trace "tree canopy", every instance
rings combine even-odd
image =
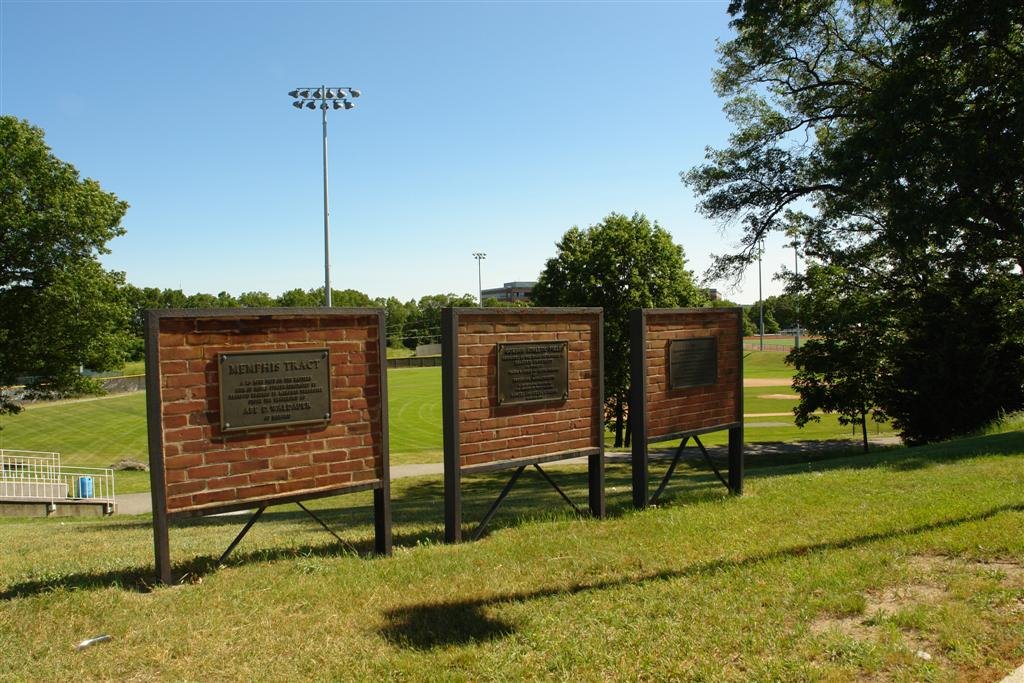
[[[691,306],[706,304],[706,297],[694,284],[692,273],[686,270],[683,249],[674,243],[669,233],[639,212],[629,216],[612,212],[599,223],[584,229],[574,226],[567,231],[557,245],[557,254],[548,260],[531,294],[534,304],[542,306],[598,306],[604,308],[605,378],[606,402],[610,407],[616,433],[616,447],[624,443],[623,426],[629,388],[629,314],[636,308]]]
[[[701,197],[700,210],[714,219],[743,226],[738,250],[718,256],[711,274],[723,277],[737,274],[756,257],[756,247],[771,230],[795,233],[810,263],[841,272],[846,293],[869,292],[877,306],[860,309],[890,372],[878,393],[880,404],[909,441],[924,441],[966,431],[1024,403],[1024,307],[1024,193],[1024,5],[993,0],[819,0],[786,4],[734,0],[729,7],[737,37],[723,44],[714,83],[736,128],[725,149],[707,151],[707,162],[683,175]],[[841,312],[818,295],[808,300],[825,306],[815,314],[823,343],[839,348],[837,336],[851,321],[829,320],[826,311]],[[820,368],[827,354],[812,340],[795,359],[799,369]],[[980,386],[980,394],[999,398],[974,404],[965,414],[955,391]],[[798,294],[830,281],[812,276],[792,279],[791,292]],[[818,388],[827,391],[838,385],[819,376]],[[942,362],[928,362],[928,357],[941,351]],[[955,303],[951,309],[936,305],[939,300]],[[984,384],[995,375],[1003,378],[995,385]]]
[[[31,389],[53,392],[83,391],[92,388],[79,374],[80,365],[101,370],[119,366],[130,337],[128,330],[129,306],[123,292],[123,275],[105,271],[96,258],[107,251],[106,242],[123,233],[121,222],[128,205],[90,179],[81,179],[74,166],[57,158],[47,146],[41,129],[9,115],[0,117],[0,386],[26,381]],[[15,411],[17,407],[11,400],[1,400],[0,411]]]

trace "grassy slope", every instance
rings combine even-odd
[[[744,378],[786,378],[785,386],[789,384],[788,378],[793,376],[793,368],[787,365],[784,360],[787,354],[783,352],[761,351],[744,351]]]
[[[628,467],[609,467],[609,519],[576,519],[535,476],[525,476],[495,520],[499,529],[479,543],[441,546],[441,481],[401,480],[394,485],[395,556],[370,560],[338,549],[314,523],[292,507],[267,513],[223,569],[214,570],[215,559],[244,521],[236,516],[175,525],[171,541],[177,569],[190,573],[181,587],[138,590],[149,577],[152,547],[148,520],[0,522],[0,643],[6,678],[283,679],[624,679],[793,680],[798,679],[997,680],[1024,658],[1024,470],[1024,432],[1016,431],[918,449],[750,470],[744,497],[730,498],[699,469],[684,469],[662,509],[630,510]],[[328,521],[364,553],[372,543],[368,495],[356,494],[320,504]],[[465,519],[478,519],[503,477],[468,478]],[[581,473],[563,470],[554,474],[577,500],[585,497]],[[114,640],[76,654],[71,644],[105,632]]]

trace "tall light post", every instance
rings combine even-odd
[[[796,323],[795,332],[795,348],[800,349],[800,326],[799,303],[799,299],[795,297],[795,303]],[[795,276],[799,276],[799,252],[798,254],[799,240],[798,235],[794,235],[793,247],[794,249],[794,272]]]
[[[481,268],[482,260],[486,258],[486,253],[480,252],[474,252],[473,255],[478,264],[478,280],[479,302],[480,307],[483,307],[482,286],[482,272]]]
[[[324,253],[325,273],[325,305],[331,308],[332,298],[330,280],[330,241],[329,218],[328,185],[327,119],[327,109],[351,109],[356,106],[348,99],[360,97],[361,91],[350,87],[336,87],[330,88],[323,85],[318,88],[314,87],[298,88],[288,93],[294,99],[293,106],[298,109],[307,108],[312,110],[318,108],[322,111],[323,151]]]
[[[763,242],[759,242],[758,249],[758,275],[759,297],[759,323],[760,345],[760,350],[764,352],[764,312],[762,288],[762,266]]]

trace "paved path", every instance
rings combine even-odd
[[[847,440],[760,444],[745,444],[745,453],[749,456],[766,455],[783,453],[804,452],[810,450],[833,450],[858,446],[860,442]],[[442,476],[444,470],[442,462],[398,465],[391,466],[391,480],[422,476]],[[139,493],[117,495],[117,513],[126,515],[147,514],[151,512],[151,493]],[[632,456],[627,452],[608,451],[606,455],[606,462],[628,462]],[[545,468],[586,464],[587,458],[581,457],[546,464]],[[898,437],[874,437],[869,439],[873,445],[892,445],[900,443]],[[674,451],[673,447],[651,450],[651,457],[671,457]],[[707,448],[711,456],[726,456],[725,446]]]

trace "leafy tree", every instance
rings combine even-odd
[[[1024,282],[1019,273],[1011,272],[1001,273],[953,273],[929,284],[908,297],[917,312],[912,324],[899,329],[901,343],[889,351],[894,375],[893,380],[886,384],[881,401],[908,443],[914,444],[969,433],[1000,414],[1024,407],[1024,326],[1021,321],[1024,304]]]
[[[760,334],[760,327],[762,316],[760,301],[745,309],[745,316],[746,320],[743,325],[745,329],[752,328],[754,335]],[[765,334],[772,334],[777,333],[780,329],[780,324],[774,319],[772,303],[766,299],[764,306],[763,313],[764,330]]]
[[[161,291],[159,308],[166,308],[181,309],[187,307],[187,301],[188,297],[179,289],[165,289]]]
[[[104,271],[96,257],[107,252],[106,242],[124,232],[120,224],[128,205],[106,192],[92,179],[81,179],[75,167],[57,158],[46,144],[42,130],[12,116],[1,116],[0,121],[0,385],[12,385],[27,376],[30,390],[47,393],[98,391],[98,385],[79,376],[80,365],[97,370],[111,369],[122,364],[129,341],[129,311],[122,274]],[[19,409],[13,400],[0,397],[0,412],[15,412]]]
[[[785,4],[735,0],[729,6],[737,36],[723,45],[715,84],[736,127],[726,149],[707,151],[707,163],[691,170],[684,178],[702,197],[701,208],[708,216],[744,227],[738,252],[718,257],[712,275],[732,276],[756,258],[756,247],[770,230],[797,233],[809,259],[825,267],[837,266],[854,291],[886,292],[873,309],[876,322],[864,320],[891,371],[876,396],[908,441],[931,440],[974,429],[1003,411],[1024,407],[1024,369],[1020,352],[1024,315],[1020,302],[1024,247],[1024,5],[993,0],[822,0]],[[962,386],[969,381],[986,400],[967,405],[924,399],[934,389]],[[944,328],[954,323],[935,301],[964,302],[954,344]],[[793,278],[794,291],[821,300],[806,289],[822,283],[814,278]],[[980,350],[969,339],[985,342],[985,370],[970,378],[967,368],[976,368]],[[840,348],[840,338],[826,340]],[[934,354],[943,362],[926,362]]]
[[[532,300],[539,306],[599,306],[604,308],[605,324],[605,397],[615,429],[615,447],[629,441],[624,436],[629,390],[629,314],[635,308],[693,306],[706,304],[705,295],[695,286],[691,273],[686,270],[683,249],[674,243],[669,233],[640,213],[629,216],[613,213],[586,229],[573,226],[558,243],[556,256],[548,260],[532,293]]]
[[[140,288],[130,284],[124,284],[123,293],[131,310],[130,332],[141,341],[145,334],[145,326],[144,313],[146,309],[162,308],[162,291],[158,288],[150,287]]]
[[[471,294],[457,295],[453,293],[422,296],[417,303],[415,309],[410,315],[406,323],[406,331],[405,344],[407,348],[414,348],[420,344],[439,343],[441,338],[441,310],[446,307],[472,307],[477,305],[477,297]]]
[[[748,314],[745,312],[741,317],[741,321],[743,328],[743,336],[753,336],[758,334],[758,328],[750,319]],[[709,307],[714,308],[740,308],[740,304],[724,299],[714,300],[709,302]]]
[[[402,348],[403,344],[405,328],[410,317],[416,309],[415,302],[411,301],[404,303],[394,297],[378,298],[373,301],[373,306],[385,308],[386,325],[388,345],[394,348]]]
[[[771,296],[765,299],[766,311],[770,310],[773,319],[781,329],[790,329],[795,327],[799,319],[800,296],[793,294],[783,294],[781,295]]]
[[[239,305],[238,299],[228,292],[226,291],[222,291],[217,294],[215,307],[231,308],[238,307]]]
[[[527,308],[532,305],[531,301],[522,299],[516,300],[500,300],[494,297],[488,297],[483,299],[483,307],[488,308]]]
[[[861,425],[864,451],[869,451],[867,421],[869,415],[877,421],[886,420],[885,412],[880,408],[882,392],[889,382],[888,376],[891,372],[887,358],[886,344],[891,325],[879,315],[885,291],[861,286],[861,278],[837,266],[810,265],[804,277],[809,294],[805,299],[804,322],[820,336],[806,341],[801,348],[792,351],[786,359],[798,368],[792,384],[802,398],[794,410],[797,425],[801,427],[811,421],[821,421],[814,411],[836,412],[841,425],[857,424]]]
[[[218,307],[220,303],[218,297],[208,293],[196,293],[188,296],[185,302],[185,308],[194,309],[205,309]]]
[[[338,290],[332,289],[332,306],[337,307],[364,307],[373,306],[373,299],[366,294],[357,290],[352,289]],[[320,305],[324,305],[322,301]]]
[[[323,292],[312,289],[308,291],[298,288],[284,291],[277,299],[277,305],[284,307],[309,307],[322,306],[324,301]]]
[[[266,292],[260,291],[250,291],[241,293],[238,298],[238,305],[243,307],[252,308],[267,308],[277,306],[276,300]]]

